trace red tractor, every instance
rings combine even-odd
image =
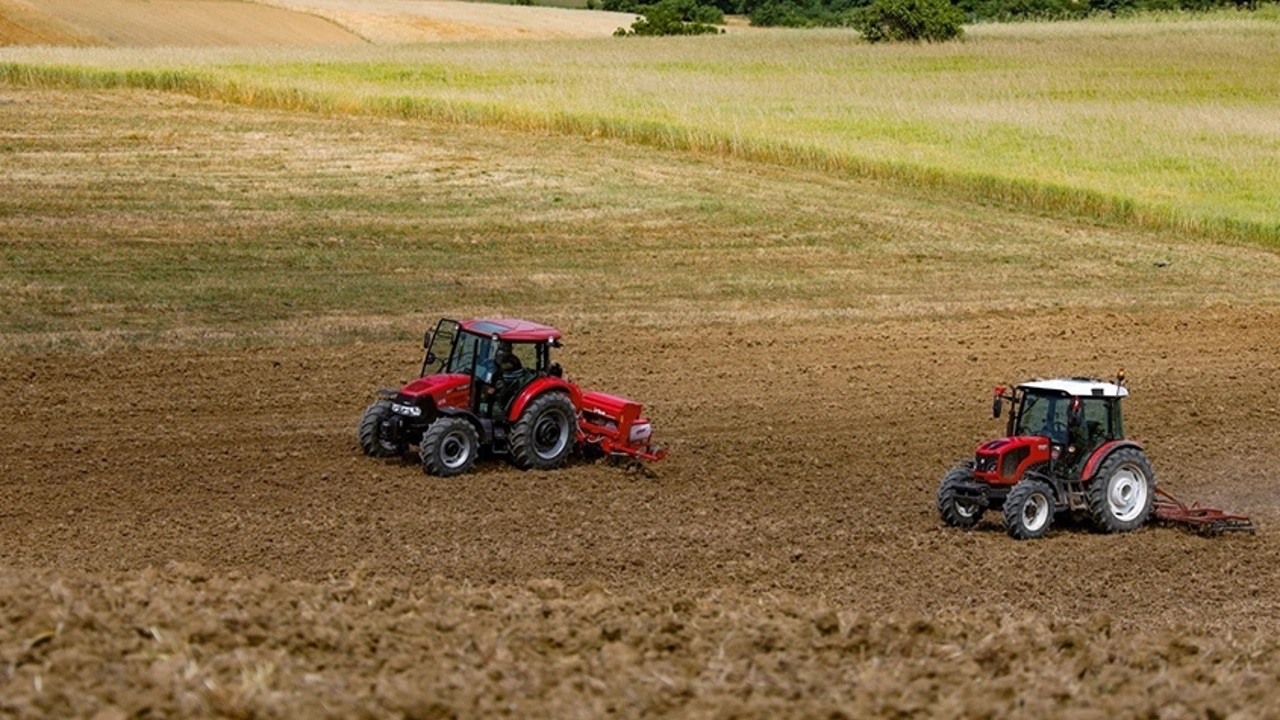
[[[604,454],[638,460],[660,460],[667,452],[651,445],[651,425],[635,401],[603,393],[585,392],[564,376],[560,365],[551,361],[551,349],[560,347],[560,330],[524,320],[504,319],[442,320],[424,338],[425,356],[419,378],[401,388],[379,390],[380,398],[365,409],[356,431],[362,452],[373,457],[400,457],[416,445],[425,473],[451,477],[471,470],[481,449],[508,456],[521,469],[553,469],[563,465],[575,449],[596,448]]]
[[[1001,509],[1005,528],[1016,539],[1040,538],[1048,531],[1057,512],[1085,513],[1100,531],[1111,533],[1132,531],[1142,526],[1151,516],[1157,493],[1155,475],[1141,445],[1125,437],[1120,401],[1127,395],[1122,372],[1115,383],[1083,378],[1045,380],[1022,383],[1008,393],[1004,387],[996,387],[992,415],[1000,418],[1003,401],[1012,403],[1005,437],[979,444],[974,459],[954,468],[943,477],[937,493],[937,505],[943,522],[953,527],[972,528],[988,508]]]

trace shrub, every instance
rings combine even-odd
[[[725,32],[713,24],[723,22],[723,13],[714,6],[699,5],[695,0],[662,0],[655,5],[639,6],[638,12],[642,13],[642,17],[633,22],[630,31],[620,27],[614,32],[614,36],[625,36],[638,35],[647,36],[716,34]]]
[[[1088,3],[1069,0],[981,0],[977,2],[963,0],[957,5],[974,19],[1003,21],[1020,20],[1057,20],[1079,18],[1086,16],[1089,12]],[[1181,0],[1155,0],[1177,2]]]
[[[962,37],[964,14],[947,0],[875,0],[871,5],[857,12],[854,17],[854,25],[868,42],[895,41],[914,41],[941,42]]]
[[[821,27],[849,26],[852,11],[868,4],[871,0],[758,0],[751,4],[748,13],[752,26]]]

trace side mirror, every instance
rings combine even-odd
[[[1003,400],[1002,396],[997,394],[993,399],[992,408],[992,417],[997,419],[1001,417],[1002,411]]]
[[[435,363],[437,359],[433,352],[427,352],[427,353],[424,359],[424,365],[430,365]]]
[[[429,330],[424,333],[423,348],[425,349],[429,349],[431,345],[433,337],[433,331]]]

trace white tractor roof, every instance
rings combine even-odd
[[[1128,390],[1121,386],[1111,383],[1095,380],[1075,378],[1059,379],[1039,380],[1021,383],[1018,388],[1042,390],[1065,393],[1072,396],[1093,397],[1124,397],[1128,395]]]

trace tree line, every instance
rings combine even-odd
[[[857,29],[869,40],[918,40],[941,41],[961,36],[960,25],[966,22],[1077,19],[1100,14],[1112,15],[1156,11],[1206,11],[1221,8],[1255,9],[1259,0],[654,0],[588,0],[588,7],[643,15],[629,30],[620,28],[617,35],[659,35],[717,33],[725,14],[746,15],[753,26],[796,27],[849,27]]]

